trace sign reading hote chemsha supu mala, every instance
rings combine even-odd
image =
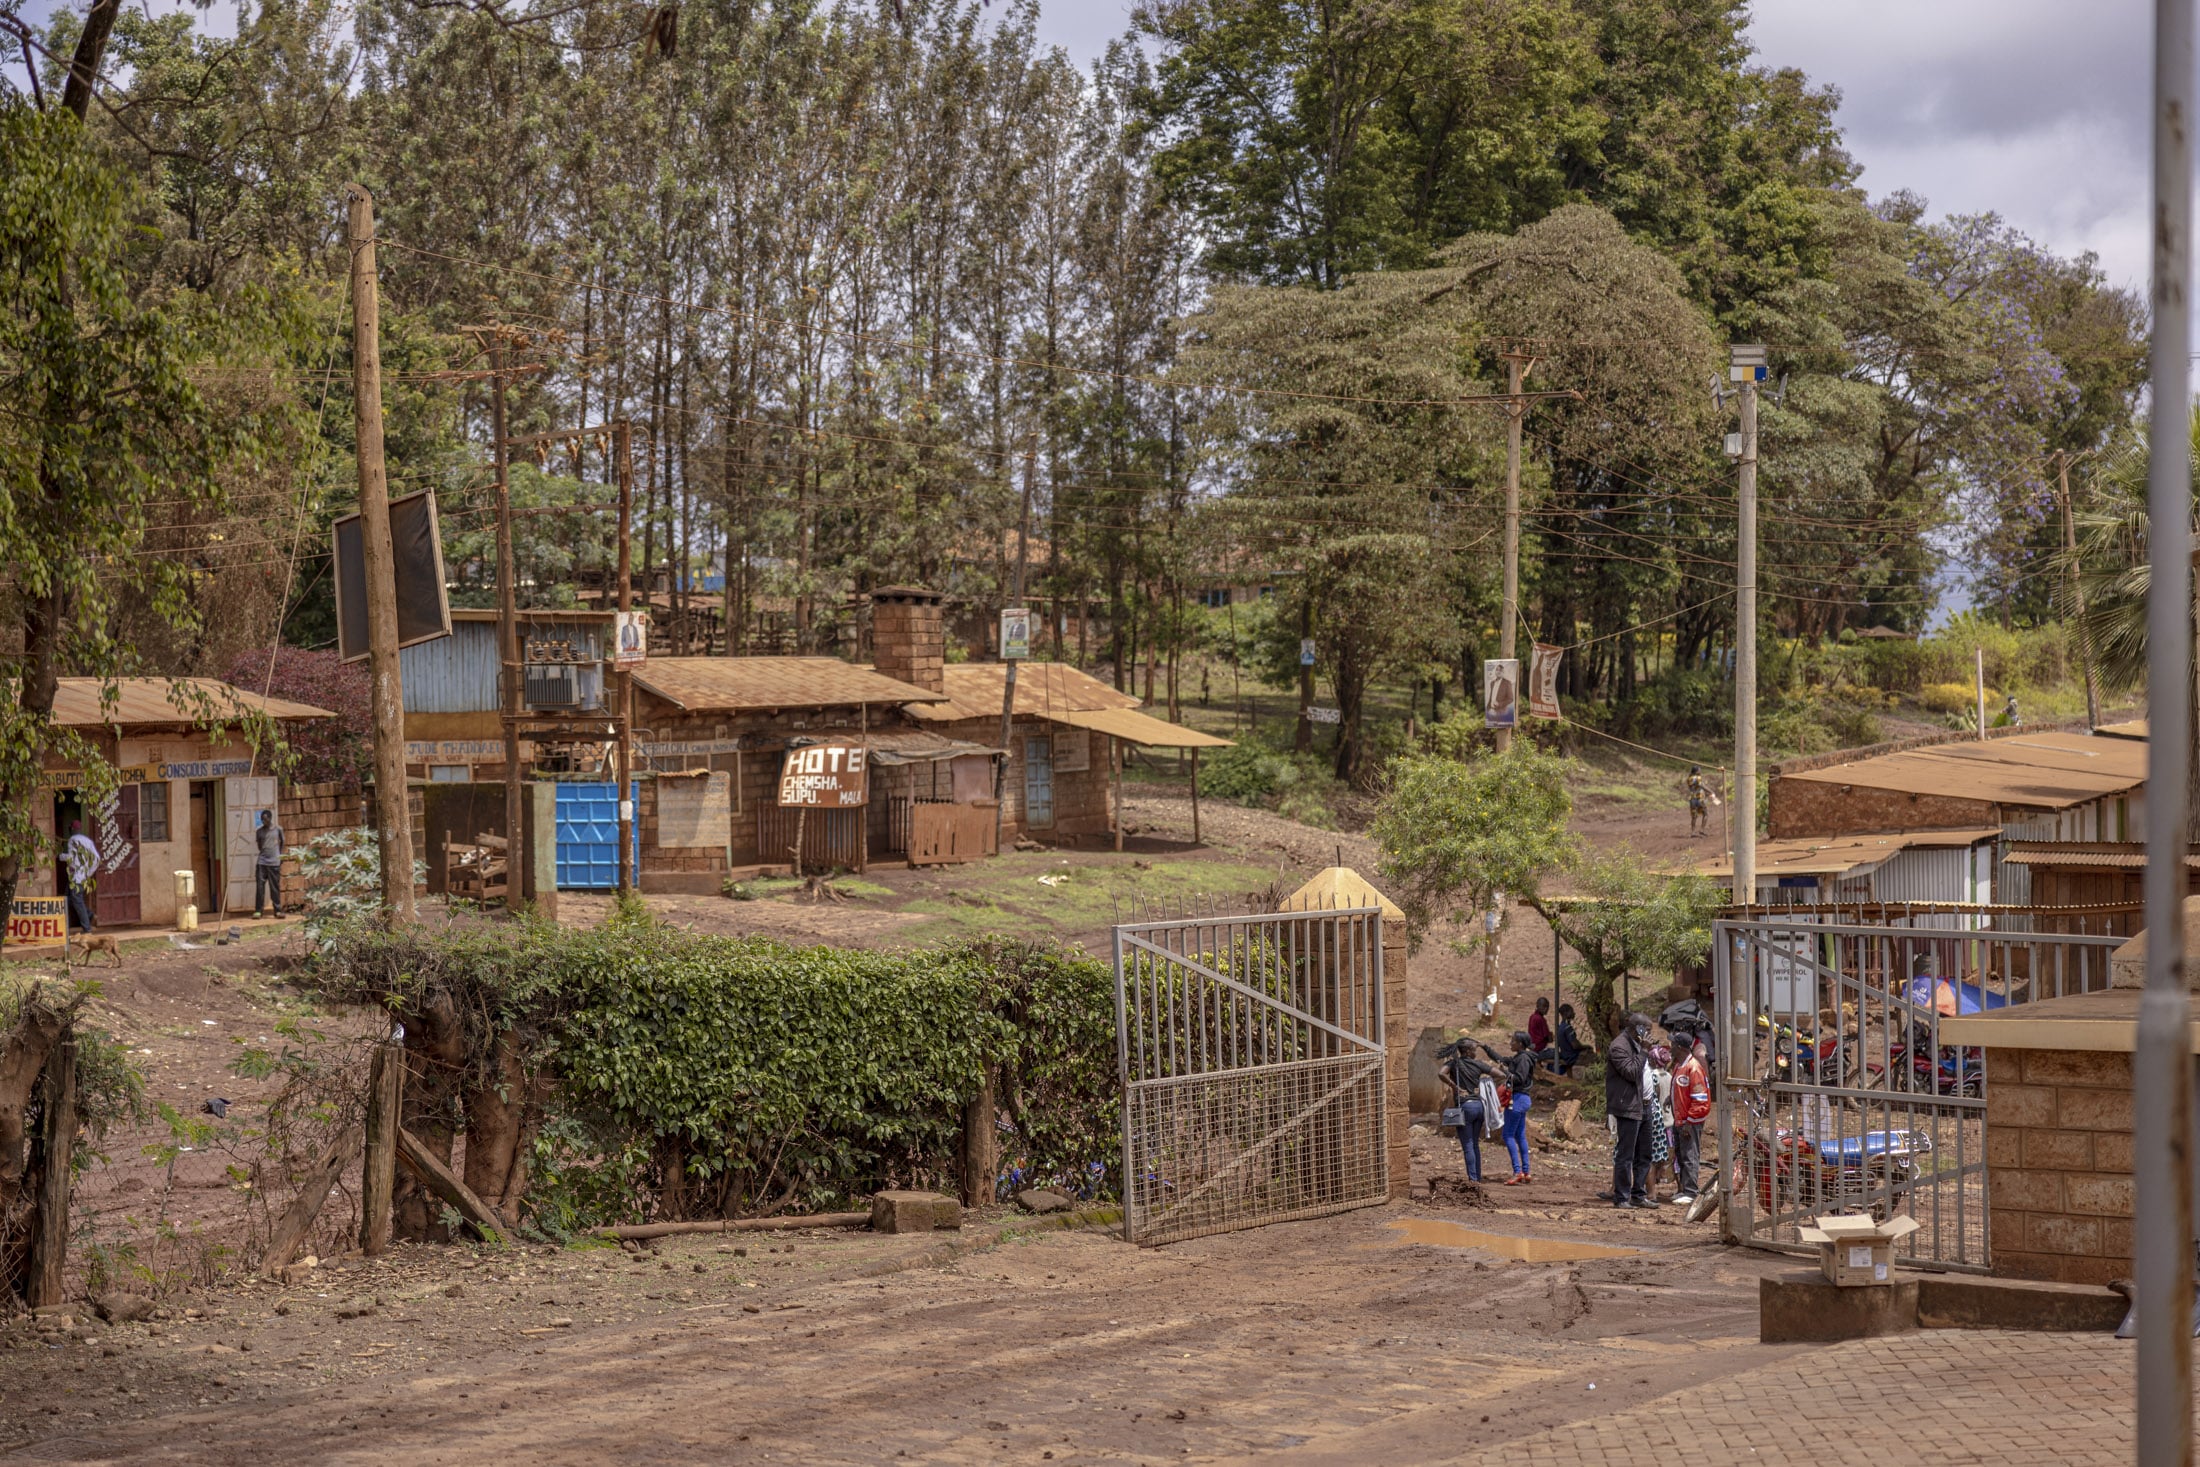
[[[816,807],[834,809],[864,806],[868,802],[866,749],[846,742],[825,742],[787,750],[777,802],[782,807]]]

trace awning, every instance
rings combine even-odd
[[[901,765],[944,761],[966,756],[993,757],[1004,752],[997,749],[924,731],[873,732],[860,740],[868,745],[870,762],[882,765]]]
[[[1235,741],[1185,728],[1130,709],[1117,708],[1077,711],[1055,709],[1044,715],[1052,721],[1103,733],[1130,743],[1148,747],[1187,749],[1232,747]]]

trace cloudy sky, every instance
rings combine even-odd
[[[2094,251],[2115,283],[2141,287],[2147,268],[2146,232],[2150,6],[2138,0],[1755,0],[1753,38],[1766,64],[1797,67],[1842,91],[1841,119],[1851,151],[1864,166],[1863,185],[1876,196],[1905,187],[1926,197],[1935,214],[1994,211],[2058,252]],[[1042,33],[1087,60],[1124,28],[1124,7],[1116,0],[1043,0]]]

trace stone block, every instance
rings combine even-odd
[[[1990,1127],[1986,1139],[1986,1158],[1989,1169],[2015,1168],[2023,1166],[2023,1141],[2029,1132],[2020,1128],[2004,1127]]]
[[[2061,1213],[2033,1213],[2027,1218],[2026,1247],[2030,1252],[2063,1255],[2096,1255],[2101,1252],[2099,1218],[2074,1216]]]
[[[1989,1214],[1989,1247],[1997,1258],[2005,1251],[2023,1251],[2025,1244],[2027,1214],[2020,1210],[1996,1205],[1991,1208]]]
[[[2064,1177],[2065,1205],[2074,1213],[2129,1217],[2133,1215],[2135,1182],[2132,1177],[2094,1174],[2072,1174]]]
[[[2109,1132],[2094,1133],[2094,1168],[2099,1172],[2131,1174],[2134,1168],[2133,1138],[2129,1133]]]
[[[2056,1091],[2046,1087],[1988,1084],[1988,1122],[1990,1126],[2033,1127],[2047,1128],[2057,1125]]]
[[[960,1205],[955,1199],[933,1193],[903,1190],[889,1190],[874,1195],[871,1212],[871,1226],[876,1231],[886,1233],[906,1233],[958,1229],[961,1225]]]
[[[2092,1132],[2042,1129],[2030,1129],[2022,1132],[2022,1166],[2027,1169],[2070,1171],[2090,1171],[2093,1167]],[[1989,1166],[1993,1162],[1989,1149]]]
[[[2022,1051],[2005,1048],[1993,1048],[1985,1051],[1986,1072],[1989,1085],[1993,1087],[2022,1083]]]
[[[2114,1278],[2131,1276],[2131,1261],[2127,1258],[2119,1258],[2103,1254],[2082,1256],[2066,1255],[2059,1259],[2058,1277],[2061,1282],[2072,1285],[2102,1287]]]
[[[1062,1193],[1049,1189],[1027,1189],[1016,1194],[1014,1200],[1016,1205],[1023,1210],[1034,1215],[1042,1215],[1070,1211],[1074,1205],[1073,1201]]]
[[[2030,1211],[2059,1212],[2063,1205],[2060,1173],[2051,1171],[2005,1170],[1989,1175],[1993,1206]]]
[[[1795,1271],[1760,1279],[1760,1340],[1765,1343],[1825,1343],[1914,1332],[1919,1327],[1918,1280],[1904,1277],[1889,1283],[1849,1287],[1836,1287],[1815,1271]]]
[[[2128,1087],[2122,1090],[2096,1090],[2076,1088],[2060,1088],[2054,1092],[2057,1102],[2055,1123],[2065,1128],[2130,1132],[2133,1127],[2133,1110],[2132,1093]]]
[[[2046,1281],[2059,1281],[2060,1275],[2059,1265],[2061,1260],[2056,1256],[1996,1248],[1994,1252],[1993,1272],[1999,1277]]]
[[[2132,1218],[2105,1216],[2101,1220],[2102,1254],[2124,1264],[2124,1274],[2129,1273],[2129,1261],[2134,1255],[2134,1232]]]
[[[2024,1082],[2028,1084],[2128,1089],[2132,1081],[2129,1056],[2120,1053],[2088,1051],[2021,1050]]]
[[[2113,1332],[2122,1318],[2125,1305],[2121,1297],[2103,1288],[2053,1282],[1971,1277],[1952,1275],[1925,1275],[1919,1279],[1919,1323],[1927,1329],[1961,1328],[2066,1332]]]

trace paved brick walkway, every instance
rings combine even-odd
[[[1566,1467],[1652,1461],[1685,1461],[1692,1467],[1774,1462],[1833,1467],[1960,1463],[2128,1464],[2133,1458],[2131,1345],[2105,1336],[1932,1330],[1909,1336],[1826,1347],[1603,1417],[1579,1420],[1464,1460],[1508,1467]]]

